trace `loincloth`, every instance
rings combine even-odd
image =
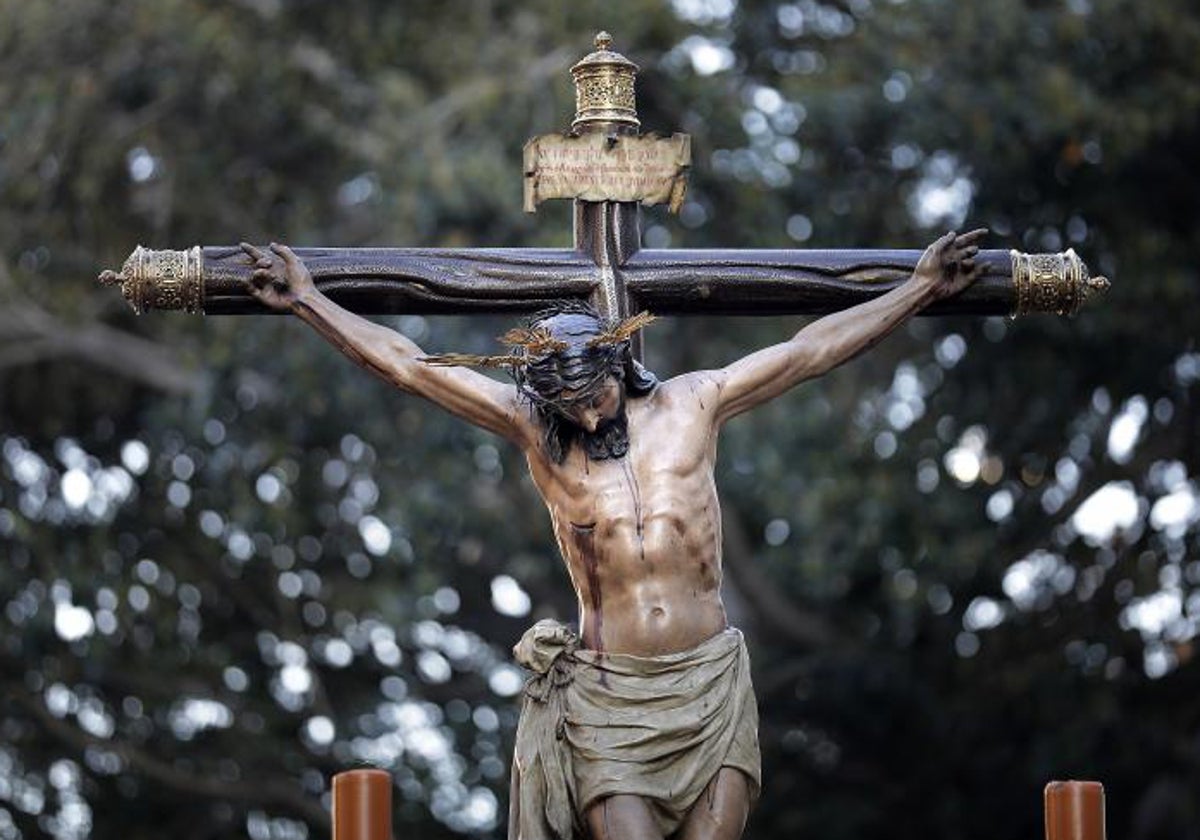
[[[560,622],[544,620],[527,631],[513,651],[519,663],[535,672],[525,688],[514,753],[508,837],[512,840],[566,840],[584,834],[582,816],[595,801],[616,794],[633,794],[646,800],[663,836],[673,833],[721,766],[740,769],[749,780],[752,798],[757,798],[761,777],[757,709],[750,678],[748,655],[741,632],[730,628],[689,651],[652,658],[581,650],[575,633]]]

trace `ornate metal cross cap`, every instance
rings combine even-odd
[[[1074,316],[1090,295],[1107,290],[1110,284],[1107,278],[1100,276],[1092,277],[1086,265],[1071,248],[1064,252],[1032,254],[1011,250],[1012,276],[1016,299],[1011,317],[1039,312]]]
[[[123,295],[135,313],[140,314],[147,310],[181,310],[192,314],[204,312],[205,285],[204,260],[201,247],[197,246],[187,250],[151,250],[138,245],[125,262],[120,272],[103,271],[97,279],[106,286],[119,285]]]
[[[619,131],[636,133],[641,125],[637,115],[634,85],[638,66],[619,53],[611,50],[612,38],[608,33],[601,31],[595,37],[595,50],[570,68],[576,90],[576,113],[572,126],[572,132],[579,133],[591,130],[613,128]]]

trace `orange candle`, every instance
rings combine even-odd
[[[378,769],[356,769],[334,775],[332,782],[333,802],[332,806],[333,840],[392,840],[392,779],[388,772]]]
[[[1045,816],[1045,840],[1105,840],[1104,788],[1099,782],[1085,781],[1051,781],[1044,790]]]

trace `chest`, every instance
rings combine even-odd
[[[624,457],[597,461],[588,459],[579,446],[574,447],[562,465],[551,465],[535,478],[556,522],[583,524],[617,524],[628,520],[637,523],[669,517],[712,494],[715,445],[705,431],[687,424],[671,424],[668,417],[635,416],[629,419],[629,449]]]

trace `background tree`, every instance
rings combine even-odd
[[[0,0],[0,616],[0,837],[302,836],[327,830],[322,796],[330,773],[366,761],[394,771],[404,836],[501,835],[518,675],[506,652],[532,618],[574,612],[544,517],[515,452],[358,372],[290,318],[133,317],[89,280],[140,242],[160,247],[279,238],[294,244],[553,245],[569,242],[569,208],[520,214],[519,148],[527,137],[567,125],[573,106],[567,69],[603,27],[638,64],[642,125],[694,135],[691,197],[677,218],[654,212],[644,235],[652,247],[921,246],[948,226],[988,224],[996,247],[1078,250],[1116,285],[1078,320],[921,320],[854,364],[728,427],[720,459],[730,603],[753,643],[768,781],[751,836],[1037,836],[1040,787],[1052,776],[1103,779],[1114,836],[1199,837],[1200,727],[1193,643],[1200,614],[1196,306],[1200,76],[1200,16],[1180,0],[817,2],[378,2]],[[722,362],[795,331],[796,319],[670,319],[648,331],[648,359],[661,375]],[[399,317],[390,322],[431,350],[489,351],[505,320]]]

